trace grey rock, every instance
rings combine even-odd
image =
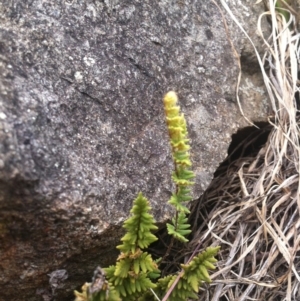
[[[226,12],[226,17],[229,30],[229,35],[240,58],[241,66],[241,82],[239,88],[239,98],[246,118],[253,121],[265,121],[265,114],[270,115],[273,113],[269,105],[267,92],[266,93],[260,68],[253,46],[244,34],[232,20]],[[263,2],[255,4],[255,2],[250,0],[243,1],[227,1],[228,6],[241,25],[245,30],[254,44],[260,56],[263,57],[264,51],[263,42],[262,38],[258,35],[258,17],[265,9]],[[270,28],[266,15],[265,17],[261,19],[262,30],[266,39],[271,35]],[[258,115],[253,115],[253,113]]]
[[[52,272],[49,274],[48,275],[50,279],[49,278],[49,283],[51,287],[52,291],[53,296],[58,288],[62,288],[64,287],[64,283],[63,282],[68,278],[68,274],[66,270],[64,269],[60,269],[62,270],[56,270]]]
[[[199,197],[207,187],[219,163],[224,160],[232,134],[246,123],[241,115],[235,99],[235,87],[238,71],[236,60],[224,28],[222,17],[217,7],[210,1],[107,0],[103,1],[81,0],[50,1],[34,0],[2,0],[0,4],[0,261],[0,283],[2,300],[72,300],[72,290],[91,280],[92,272],[99,263],[103,267],[113,262],[117,254],[115,247],[123,232],[121,226],[128,214],[134,198],[140,190],[150,199],[156,221],[163,222],[170,217],[170,208],[166,203],[172,192],[173,186],[170,178],[172,163],[161,98],[170,89],[177,91],[188,124],[192,146],[193,168],[196,174],[194,197]],[[247,106],[247,117],[254,121],[266,120],[268,105],[261,105],[261,99],[266,96],[256,69],[244,79],[242,103]],[[51,297],[47,274],[62,269],[68,270],[69,278],[64,281],[64,289],[55,291],[56,297]],[[230,34],[240,54],[248,43],[234,24],[230,23]],[[259,5],[246,22],[251,27],[263,7]],[[253,1],[243,1],[250,7]]]

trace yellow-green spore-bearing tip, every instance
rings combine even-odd
[[[168,108],[166,107],[171,107],[175,106],[178,100],[177,94],[173,91],[169,91],[166,95],[165,93],[164,99],[163,99],[165,107]]]

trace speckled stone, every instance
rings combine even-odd
[[[54,1],[32,0],[2,0],[0,4],[0,265],[0,300],[72,300],[72,290],[90,279],[93,269],[99,264],[106,267],[116,256],[115,245],[123,232],[120,227],[127,216],[134,198],[140,190],[150,199],[155,217],[161,223],[170,217],[170,208],[166,205],[173,188],[170,178],[172,163],[162,104],[162,96],[171,89],[177,92],[188,123],[192,147],[191,156],[196,177],[194,197],[199,197],[207,187],[219,163],[224,160],[232,134],[246,123],[241,115],[235,99],[235,88],[238,71],[238,66],[226,33],[220,12],[212,1],[112,0],[66,0]],[[266,119],[268,108],[262,101],[266,97],[260,79],[249,72],[249,62],[244,68],[250,75],[243,79],[242,101],[246,108],[246,115],[251,120],[257,121]],[[233,8],[243,16],[244,9],[249,10],[248,23],[252,26],[263,6],[258,4],[253,12],[253,1],[242,1],[243,5],[235,4]],[[229,25],[231,36],[239,54],[250,46],[232,21]],[[53,292],[49,283],[49,274],[57,270],[66,270],[69,278],[64,280],[64,285]]]

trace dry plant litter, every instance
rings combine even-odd
[[[211,246],[221,245],[218,270],[211,276],[213,284],[203,290],[200,295],[200,300],[219,300],[242,301],[248,300],[289,301],[300,301],[300,193],[299,168],[300,153],[299,140],[299,101],[295,96],[299,91],[298,71],[299,55],[299,33],[297,29],[297,19],[291,12],[289,20],[276,10],[274,0],[268,0],[268,10],[258,19],[258,31],[267,50],[262,58],[255,49],[273,112],[269,120],[270,125],[263,130],[269,133],[266,143],[256,153],[247,156],[241,155],[237,158],[228,158],[229,165],[222,167],[206,192],[193,207],[191,217],[195,226],[193,238],[189,246],[190,253]],[[261,25],[262,18],[268,18],[272,27],[271,37],[264,37]],[[239,146],[242,155],[258,139],[256,134],[261,132],[254,134]],[[238,23],[226,3],[221,0],[223,6],[234,20]]]

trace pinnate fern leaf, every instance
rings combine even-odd
[[[184,212],[180,212],[178,215],[177,220],[175,218],[171,220],[173,224],[167,224],[168,233],[173,236],[178,240],[184,242],[188,242],[188,239],[184,236],[186,236],[191,233],[190,226],[191,225],[187,223],[188,220]],[[175,225],[176,222],[176,227]]]
[[[182,264],[181,266],[183,270],[181,273],[182,274],[173,290],[168,298],[168,301],[177,301],[198,300],[198,295],[199,287],[202,282],[211,282],[207,269],[211,270],[215,269],[215,265],[216,261],[215,257],[220,247],[209,247],[204,251],[196,256],[187,264]],[[169,290],[174,282],[178,278],[178,274],[166,276],[158,280],[157,286],[154,290],[157,295],[162,299],[167,291]],[[155,300],[148,295],[148,299],[141,299],[144,301]]]
[[[178,212],[190,213],[189,209],[183,204],[182,203],[178,201],[179,197],[178,193],[176,196],[175,194],[173,195],[172,196],[168,202],[170,204],[175,207]]]
[[[126,233],[121,240],[122,240],[122,244],[117,247],[121,252],[117,260],[116,265],[105,269],[106,274],[109,281],[122,298],[122,301],[126,301],[137,300],[137,297],[151,288],[155,288],[156,286],[151,279],[155,279],[160,274],[156,262],[154,261],[149,253],[143,251],[142,249],[146,248],[152,243],[158,239],[150,232],[157,229],[153,216],[149,213],[150,207],[148,201],[140,192],[132,204],[131,215],[124,223],[124,228],[126,229]]]
[[[182,278],[187,280],[191,279],[196,276],[199,282],[200,285],[202,280],[203,281],[208,283],[212,282],[209,276],[208,269],[212,270],[215,269],[215,265],[213,264],[217,262],[217,259],[215,257],[220,249],[219,245],[218,247],[209,247],[204,251],[193,258],[189,264],[183,264],[181,265],[184,271],[184,275]]]
[[[125,221],[123,226],[127,231],[121,240],[122,240],[123,244],[116,247],[123,252],[130,252],[134,253],[137,248],[146,248],[152,243],[157,240],[157,237],[150,232],[153,230],[157,230],[153,216],[147,212],[151,209],[151,208],[147,199],[143,196],[140,192],[137,197],[134,201],[133,206],[130,212],[131,216]]]

